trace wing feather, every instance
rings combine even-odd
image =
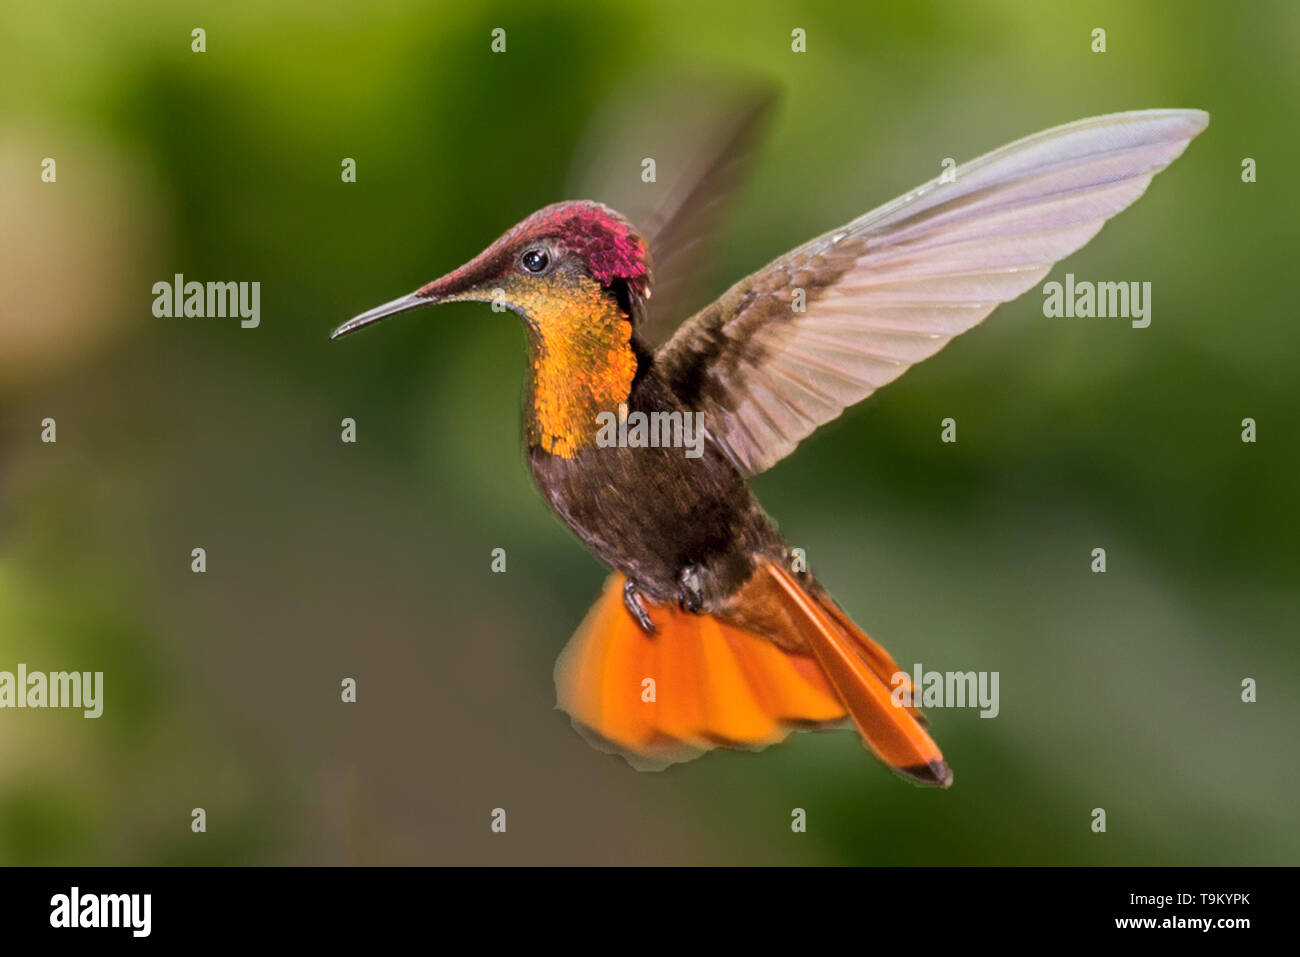
[[[1155,174],[1172,162],[1208,123],[1208,114],[1194,110],[1151,110],[1096,117],[1036,134],[959,167],[950,183],[936,179],[842,227],[814,239],[737,283],[721,298],[688,320],[656,354],[656,367],[681,398],[704,415],[707,428],[748,475],[761,472],[789,453],[807,435],[979,322],[995,308],[1039,284],[1056,262],[1086,244],[1107,220],[1140,197]],[[798,290],[804,294],[804,311],[795,310]]]

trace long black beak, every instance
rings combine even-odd
[[[417,293],[412,293],[369,310],[348,320],[331,333],[330,338],[335,339],[353,332],[382,319],[423,306],[436,304],[440,301],[437,296],[421,295]]]

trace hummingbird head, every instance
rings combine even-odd
[[[514,226],[477,256],[459,268],[405,296],[358,315],[336,329],[330,338],[343,336],[385,318],[427,305],[461,301],[488,302],[518,314],[535,335],[545,338],[558,334],[563,324],[566,335],[575,331],[569,327],[586,312],[606,314],[613,305],[626,321],[634,321],[649,294],[650,268],[647,244],[620,214],[594,201],[568,201],[545,207]]]

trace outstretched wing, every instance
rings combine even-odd
[[[1038,283],[1057,261],[1084,245],[1108,219],[1138,199],[1154,175],[1172,162],[1208,123],[1208,114],[1194,110],[1149,110],[1090,118],[1033,135],[957,168],[951,183],[940,177],[838,229],[818,237],[735,284],[726,294],[688,320],[656,354],[656,367],[687,405],[702,413],[709,429],[748,475],[761,472],[788,454],[804,437],[982,320],[1000,303],[1011,300]]]

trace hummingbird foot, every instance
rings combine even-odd
[[[645,607],[638,585],[633,580],[627,579],[623,587],[623,602],[628,611],[647,635],[653,635],[656,629]]]
[[[704,606],[704,597],[700,569],[695,565],[689,565],[682,569],[679,578],[680,586],[678,603],[680,608],[693,614],[699,614]]]

